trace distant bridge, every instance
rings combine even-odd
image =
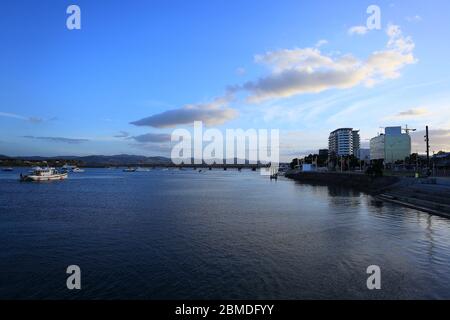
[[[145,164],[127,165],[127,166],[131,167],[154,168],[170,168],[193,169],[249,169],[254,170],[264,168],[269,168],[271,164],[215,164],[209,165],[204,163],[202,164],[184,164],[180,165],[172,164],[157,164],[153,165],[149,164]]]

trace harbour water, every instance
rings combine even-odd
[[[125,173],[121,170],[101,169],[87,169],[85,173],[71,175],[67,181],[44,183],[19,183],[20,168],[12,172],[0,172],[0,299],[328,299],[417,299],[421,298],[450,299],[450,220],[391,204],[378,202],[370,196],[349,189],[301,184],[285,179],[274,181],[250,171],[220,170],[206,171],[178,170]],[[79,292],[66,289],[66,267],[77,264],[81,268],[82,288]],[[381,266],[382,290],[369,291],[366,286],[366,268],[371,265]]]

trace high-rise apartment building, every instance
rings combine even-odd
[[[360,148],[360,138],[359,131],[351,128],[340,128],[330,133],[329,140],[329,155],[333,154],[337,156],[344,156],[357,155]]]

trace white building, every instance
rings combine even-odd
[[[360,147],[360,138],[359,131],[355,130],[351,128],[340,128],[330,133],[329,140],[329,155],[334,154],[337,156],[347,156],[354,155],[356,156]]]
[[[389,127],[385,129],[385,134],[381,134],[378,136],[370,140],[370,160],[384,160],[385,164],[394,163],[397,161],[403,161],[411,155],[411,137],[407,134],[402,133],[401,127]]]

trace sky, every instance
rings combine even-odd
[[[19,156],[93,155],[134,154],[152,156],[170,154],[170,135],[175,128],[190,128],[196,119],[207,126],[220,129],[279,129],[282,161],[327,147],[329,132],[341,127],[360,129],[363,146],[387,126],[399,125],[417,129],[413,136],[413,151],[424,153],[423,136],[426,124],[430,126],[432,151],[450,150],[450,44],[447,39],[450,28],[450,2],[446,0],[361,1],[251,0],[242,1],[108,0],[39,0],[4,0],[0,5],[0,154]],[[81,8],[81,30],[68,30],[66,8],[73,3]],[[367,8],[374,3],[381,9],[381,29],[367,29]]]

